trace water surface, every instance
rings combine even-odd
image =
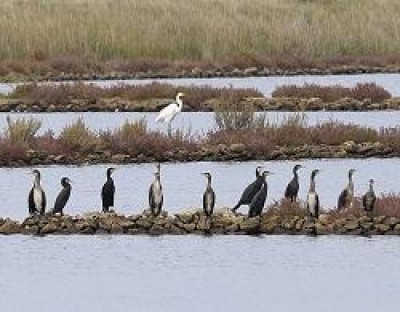
[[[266,96],[270,96],[275,89],[279,86],[292,84],[301,85],[313,83],[325,86],[338,85],[346,87],[353,87],[358,83],[375,83],[385,88],[394,96],[400,96],[400,73],[389,74],[376,73],[374,74],[331,75],[309,75],[287,76],[255,77],[231,78],[194,78],[190,79],[186,78],[172,79],[150,79],[140,80],[136,79],[124,80],[117,80],[87,81],[84,83],[92,83],[103,87],[107,87],[119,84],[136,84],[138,85],[147,84],[155,81],[160,82],[170,83],[177,86],[203,86],[243,88],[254,88],[260,91]],[[13,83],[0,83],[0,93],[7,93],[12,91],[17,84]]]
[[[167,125],[156,123],[155,119],[158,113],[125,112],[99,112],[95,113],[91,112],[81,113],[67,112],[65,113],[0,113],[0,129],[4,129],[7,125],[6,118],[9,115],[12,119],[21,118],[28,118],[32,117],[42,122],[42,127],[38,133],[43,133],[50,128],[55,134],[59,134],[64,127],[76,122],[78,118],[82,118],[90,130],[96,131],[119,128],[126,120],[131,122],[145,119],[149,129],[167,132]],[[288,112],[266,112],[266,119],[270,122],[276,124],[282,124],[287,118],[299,115],[304,117],[308,125],[313,125],[320,123],[331,121],[338,121],[347,124],[352,124],[371,127],[377,129],[384,127],[393,127],[400,126],[400,111],[379,111],[357,112],[327,112],[320,111],[316,112],[306,112],[302,113]],[[184,112],[177,116],[173,123],[173,129],[182,129],[185,133],[202,134],[216,128],[214,113],[210,112]]]
[[[0,311],[23,311],[42,312],[65,311],[117,311],[192,312],[215,311],[283,311],[326,312],[349,311],[355,312],[378,311],[394,311],[398,309],[400,271],[398,269],[398,260],[400,256],[399,237],[362,238],[329,236],[325,237],[264,236],[260,237],[239,236],[217,237],[183,236],[146,237],[112,236],[50,236],[43,238],[17,236],[1,237],[0,255],[2,263],[0,267]]]

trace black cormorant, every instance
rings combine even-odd
[[[105,212],[109,212],[110,207],[114,207],[114,199],[115,189],[114,182],[111,176],[115,168],[108,168],[106,173],[107,179],[105,183],[102,188],[101,194],[102,202],[102,211]]]
[[[318,219],[319,215],[320,204],[319,203],[319,197],[315,190],[316,186],[315,182],[315,178],[319,171],[318,169],[314,169],[311,174],[309,191],[307,197],[307,201],[306,206],[307,204],[307,210],[310,216],[314,217],[314,218]]]
[[[267,176],[273,174],[269,171],[264,171],[261,175],[262,183],[262,185],[260,189],[254,197],[251,202],[249,206],[249,211],[248,216],[251,217],[255,217],[260,215],[261,214],[264,207],[265,203],[267,197],[268,187],[266,180]]]
[[[242,205],[249,205],[254,197],[261,188],[263,184],[264,179],[261,173],[262,166],[258,166],[256,169],[256,180],[247,186],[243,192],[240,199],[236,205],[236,206],[231,209],[233,213],[234,212]]]
[[[287,186],[285,192],[285,198],[290,199],[291,203],[296,202],[299,189],[299,183],[298,170],[304,167],[298,164],[294,166],[293,171],[293,175],[294,175],[292,179]]]
[[[352,178],[353,175],[356,170],[354,169],[350,169],[348,173],[348,184],[344,190],[340,193],[338,200],[337,207],[338,211],[342,210],[344,208],[348,208],[350,205],[352,201],[354,194],[354,186]]]
[[[71,182],[69,178],[65,177],[64,176],[61,180],[61,182],[62,188],[56,199],[53,210],[53,214],[59,213],[63,216],[63,210],[66,204],[69,199],[71,192]]]
[[[374,208],[376,200],[376,196],[373,188],[374,180],[372,179],[370,179],[369,184],[369,189],[365,194],[362,199],[363,201],[363,207],[367,214],[368,215],[372,215]]]
[[[160,164],[156,165],[155,179],[151,185],[149,189],[149,205],[151,212],[154,217],[156,217],[161,213],[163,202],[163,197],[162,186],[160,180]]]
[[[215,193],[211,185],[211,181],[212,179],[211,174],[207,172],[208,173],[203,173],[207,178],[207,184],[206,189],[203,195],[203,210],[205,215],[209,218],[213,213],[214,208],[215,204],[215,197],[216,199]]]
[[[35,177],[35,178],[33,186],[29,194],[28,201],[29,214],[31,214],[40,213],[42,216],[45,212],[46,204],[46,198],[45,193],[42,187],[41,186],[41,176],[40,172],[36,169],[32,171]]]

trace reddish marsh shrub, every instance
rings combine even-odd
[[[349,88],[338,86],[322,86],[314,84],[305,84],[304,86],[290,85],[284,85],[277,88],[272,92],[272,97],[282,97],[305,98],[305,99],[318,97],[325,102],[333,102],[343,98],[351,98],[359,100],[368,99],[374,102],[381,102],[387,99],[391,98],[391,94],[382,87],[379,86],[374,83],[367,83],[363,84],[358,84],[353,88]]]

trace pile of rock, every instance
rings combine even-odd
[[[114,213],[94,213],[82,216],[32,216],[25,219],[22,223],[8,219],[0,219],[0,234],[19,234],[36,235],[59,234],[67,235],[74,234],[120,234],[135,235],[140,234],[153,235],[214,234],[233,234],[237,235],[244,234],[256,235],[263,234],[279,234],[320,235],[332,234],[359,235],[400,235],[400,218],[381,216],[375,217],[338,216],[326,214],[320,216],[318,220],[309,217],[299,216],[284,216],[264,214],[259,217],[252,218],[242,215],[234,215],[227,209],[218,211],[211,219],[207,219],[200,211],[193,211],[183,212],[170,216],[165,211],[157,218],[152,217],[148,212],[138,215],[127,216]]]

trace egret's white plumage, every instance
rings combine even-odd
[[[174,118],[181,112],[183,104],[182,99],[184,95],[183,93],[178,93],[176,97],[176,101],[175,102],[168,105],[166,107],[162,109],[156,119],[156,122],[161,122],[166,123],[170,125]]]

